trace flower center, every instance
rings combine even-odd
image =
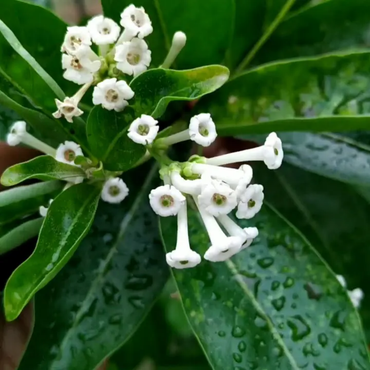
[[[112,102],[117,102],[119,98],[119,95],[117,91],[113,89],[109,89],[106,94],[106,96],[105,96],[107,101]]]
[[[119,187],[118,187],[114,185],[112,187],[111,185],[108,191],[111,196],[118,196],[120,194],[120,190]]]
[[[255,206],[256,202],[252,199],[251,198],[248,202],[248,206],[249,208],[253,208]]]
[[[227,197],[221,194],[215,193],[212,198],[213,202],[217,205],[220,206],[226,203],[227,199]]]
[[[150,129],[148,125],[142,124],[141,123],[138,127],[138,133],[142,136],[147,136],[149,132]]]
[[[134,14],[131,14],[131,18],[132,22],[133,22],[139,27],[141,26],[141,22],[140,17]]]
[[[110,30],[108,26],[104,26],[101,31],[100,33],[104,35],[106,35],[110,33]]]
[[[160,202],[162,206],[167,208],[173,206],[174,202],[174,200],[172,196],[168,195],[164,195],[160,197]]]
[[[62,109],[64,113],[68,114],[72,113],[75,109],[75,107],[73,106],[67,105],[69,106],[64,106]]]
[[[69,149],[64,152],[64,158],[69,162],[73,162],[76,157],[76,155],[74,151],[70,149]]]
[[[279,153],[279,152],[277,148],[274,148],[274,152],[277,157]]]
[[[181,261],[178,262],[182,265],[185,265],[189,263],[189,261],[185,260]]]
[[[75,57],[74,57],[71,62],[71,65],[74,69],[78,70],[82,69],[82,65],[80,63],[79,59]]]
[[[140,60],[140,55],[138,54],[132,53],[128,53],[127,55],[127,59],[128,63],[132,65],[136,65],[139,64]]]
[[[76,46],[80,46],[82,44],[82,40],[79,38],[75,36],[72,36],[70,39],[71,45],[73,49],[76,49]]]
[[[207,127],[201,124],[199,126],[199,131],[200,135],[205,136],[203,137],[207,137],[209,135],[209,131]]]

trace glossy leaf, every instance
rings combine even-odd
[[[278,131],[299,131],[352,130],[370,127],[369,119],[370,107],[367,101],[370,84],[368,77],[370,70],[370,52],[357,52],[280,62],[265,65],[245,73],[237,78],[233,79],[211,97],[201,101],[198,107],[199,111],[210,111],[217,125],[218,133],[222,135]]]
[[[227,369],[252,367],[267,369],[331,368],[356,368],[370,369],[370,364],[359,318],[346,293],[334,276],[303,236],[289,223],[266,205],[257,217],[247,222],[239,222],[244,226],[259,226],[259,236],[250,247],[225,263],[209,263],[205,261],[194,269],[173,271],[188,319],[200,341],[213,368]],[[196,250],[203,255],[210,242],[197,213],[191,210],[189,216],[191,243]],[[172,250],[176,237],[175,219],[161,219],[162,233],[167,251]]]
[[[316,134],[306,133],[283,133],[279,135],[284,144],[285,161],[304,169],[318,174],[327,177],[348,183],[365,186],[370,186],[370,146],[345,136],[329,133]]]
[[[32,185],[22,186],[0,192],[0,225],[33,213],[37,211],[38,212],[40,206],[48,204],[48,201],[53,198],[57,193],[61,191],[64,186],[62,182],[50,181],[49,182],[33,184]]]
[[[123,113],[118,113],[113,111],[109,111],[97,106],[91,112],[88,119],[86,128],[89,145],[94,155],[103,162],[105,168],[114,171],[126,171],[134,166],[146,152],[145,146],[134,143],[127,135],[128,127],[135,118],[133,111],[127,108]]]
[[[22,45],[37,61],[48,74],[67,92],[69,96],[76,90],[76,85],[64,79],[62,75],[61,60],[61,54],[60,49],[66,32],[67,24],[57,17],[54,13],[43,7],[23,1],[13,0],[1,0],[2,4],[0,19],[10,28]],[[35,19],[39,20],[36,28],[35,26]],[[22,82],[27,84],[27,81]]]
[[[259,64],[270,61],[295,57],[312,56],[326,53],[337,50],[342,50],[369,47],[370,43],[368,31],[368,27],[370,20],[370,3],[366,0],[327,0],[329,1],[314,2],[309,6],[300,10],[282,22],[270,39],[260,51],[257,58]]]
[[[165,111],[168,104],[172,101],[190,101],[195,100],[218,89],[227,81],[229,74],[228,68],[221,66],[216,65],[181,71],[161,69],[152,69],[140,75],[132,81],[130,85],[135,93],[132,105],[135,111],[136,115],[144,114],[148,114],[156,118],[160,117]]]
[[[181,69],[198,67],[204,65],[222,62],[231,39],[233,28],[234,5],[232,0],[209,0],[205,1],[191,0],[186,0],[186,7],[181,1],[161,0],[140,0],[135,2],[135,6],[143,6],[153,22],[153,33],[148,37],[148,41],[153,57],[153,65],[158,66],[162,63],[171,44],[173,34],[178,31],[182,31],[186,33],[187,37],[187,44],[178,57],[176,61],[176,66]],[[121,19],[119,16],[125,7],[132,3],[128,0],[102,0],[102,3],[105,15],[112,18],[117,22]]]
[[[40,112],[35,110],[30,109],[24,106],[13,100],[0,90],[0,104],[15,112],[33,128],[37,132],[37,136],[42,135],[40,136],[46,137],[45,142],[52,142],[58,145],[62,142],[68,139],[69,136],[73,137],[69,129],[66,133],[66,131],[52,119]],[[11,114],[6,121],[6,132],[4,129],[4,134],[0,138],[5,139],[9,129],[16,119]]]
[[[1,255],[15,248],[20,246],[27,241],[37,236],[41,227],[44,218],[38,218],[36,219],[30,220],[23,223],[11,230],[5,234],[0,236],[0,255]]]
[[[277,172],[259,168],[254,173],[256,182],[264,184],[266,198],[286,217],[297,225],[315,246],[329,264],[335,273],[344,275],[349,289],[361,288],[364,292],[364,299],[361,304],[360,311],[368,341],[370,337],[370,291],[368,283],[370,276],[370,272],[368,268],[370,238],[368,221],[370,217],[370,205],[364,201],[354,190],[351,186],[304,171],[289,165],[285,164]]]
[[[50,180],[59,180],[74,179],[80,177],[85,177],[85,173],[81,168],[67,164],[59,162],[52,157],[47,155],[48,156],[40,156],[26,162],[9,167],[4,172],[1,178],[1,183],[5,186],[10,186],[15,185],[29,179],[37,179],[45,181]]]
[[[52,280],[72,256],[92,225],[100,196],[101,188],[87,184],[80,184],[71,187],[60,194],[50,205],[42,227],[34,253],[21,265],[13,272],[6,285],[4,293],[4,300],[5,316],[8,321],[15,320],[35,293]]]
[[[27,351],[20,366],[20,370],[28,369],[38,370],[51,369],[88,370],[95,369],[100,362],[128,340],[141,322],[160,292],[168,277],[168,270],[159,237],[157,220],[148,203],[148,193],[157,183],[157,168],[142,167],[123,178],[130,189],[130,196],[118,205],[101,202],[98,209],[93,227],[71,260],[56,278],[45,288],[36,295],[36,327]]]

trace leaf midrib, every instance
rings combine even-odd
[[[103,279],[105,270],[109,264],[114,255],[117,251],[118,242],[122,239],[128,228],[130,223],[133,219],[135,214],[138,209],[143,197],[147,190],[157,170],[157,166],[153,166],[146,179],[135,201],[123,219],[120,228],[120,230],[116,238],[116,241],[112,247],[102,265],[100,272],[92,283],[90,288],[86,295],[85,299],[81,303],[81,307],[76,313],[74,321],[66,333],[59,347],[59,353],[62,353],[71,336],[73,336],[74,332],[85,312],[90,307],[90,300],[94,295],[96,288]],[[52,368],[58,355],[57,354],[50,364],[50,368]]]

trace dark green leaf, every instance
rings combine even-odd
[[[157,66],[162,63],[169,48],[172,40],[173,34],[177,31],[182,31],[186,33],[187,37],[187,44],[177,59],[176,64],[180,69],[198,67],[204,65],[222,62],[232,36],[232,32],[234,11],[234,5],[232,0],[209,0],[205,1],[193,0],[187,0],[185,7],[183,2],[179,1],[163,0],[140,0],[135,2],[135,6],[143,6],[153,22],[153,34],[148,37],[149,46],[152,51],[153,61],[153,65]],[[102,0],[102,3],[105,15],[112,18],[118,22],[120,18],[119,16],[125,7],[131,4],[131,1],[125,0]]]
[[[368,269],[370,237],[369,230],[370,206],[348,185],[306,172],[286,164],[276,172],[258,168],[255,172],[255,180],[263,184],[265,188],[265,196],[282,214],[296,224],[316,247],[337,274],[345,275],[349,289],[360,287],[364,292],[364,299],[361,305],[360,312],[369,340],[370,336],[370,291],[368,282],[370,278],[370,270]]]
[[[88,184],[80,184],[71,187],[60,194],[50,206],[41,229],[35,251],[26,261],[15,270],[7,282],[4,293],[4,304],[6,319],[10,321],[15,320],[35,293],[52,280],[72,256],[92,225],[100,196],[101,188]]]
[[[165,111],[168,104],[172,101],[190,101],[195,100],[220,88],[227,80],[229,75],[229,71],[226,67],[216,65],[181,71],[161,69],[154,69],[143,73],[133,80],[130,85],[135,93],[132,105],[137,115],[144,114],[148,114],[156,118],[160,117]]]
[[[145,146],[134,143],[127,135],[128,127],[135,118],[133,112],[128,108],[122,113],[118,113],[113,111],[109,111],[97,106],[91,112],[88,119],[86,128],[89,145],[94,155],[103,162],[105,168],[114,171],[126,171],[134,166],[146,152]]]
[[[0,237],[0,255],[1,255],[15,248],[20,246],[28,240],[32,238],[37,236],[41,227],[44,218],[38,218],[36,219],[27,221],[21,224]]]
[[[18,118],[14,112],[0,105],[0,141],[5,141],[10,128],[10,127],[14,122]],[[0,100],[1,98],[1,92],[0,94]]]
[[[370,146],[345,136],[329,133],[314,134],[308,133],[283,133],[279,135],[283,141],[284,149],[284,159],[288,162],[304,169],[321,175],[327,177],[352,184],[366,186],[370,186]]]
[[[13,0],[1,0],[2,7],[1,9],[0,18],[13,32],[23,46],[37,61],[69,95],[76,90],[76,85],[64,79],[61,64],[61,53],[60,49],[66,32],[67,24],[50,11],[40,6],[21,1]],[[35,19],[37,19],[37,27],[35,27]]]
[[[52,157],[47,155],[48,156],[40,156],[27,162],[15,165],[5,170],[1,178],[1,183],[5,186],[11,186],[32,178],[46,181],[49,180],[61,180],[72,179],[86,176],[84,172],[81,168],[67,164],[59,162]]]
[[[88,370],[95,369],[99,363],[129,339],[153,304],[168,277],[168,272],[162,247],[159,239],[157,220],[148,203],[148,193],[157,183],[157,167],[151,171],[146,167],[142,167],[135,172],[127,174],[124,180],[130,189],[130,196],[119,205],[114,205],[101,202],[98,209],[93,227],[71,260],[57,277],[44,289],[36,295],[36,327],[20,369],[44,370],[49,369]]]
[[[259,236],[250,247],[225,263],[209,263],[205,261],[194,269],[173,271],[189,321],[198,337],[213,368],[222,369],[240,368],[283,369],[315,368],[355,368],[370,369],[370,364],[359,318],[346,293],[334,276],[303,236],[289,223],[266,205],[257,217],[247,222],[239,222],[243,226],[259,226]],[[189,219],[191,240],[194,249],[203,254],[210,243],[197,213],[191,210]],[[161,219],[162,233],[167,251],[172,250],[176,240],[176,219]]]
[[[51,199],[59,192],[60,192],[63,186],[63,182],[52,181],[43,183],[39,183],[31,185],[23,186],[0,192],[0,225],[33,213],[37,211],[41,205],[45,205]]]
[[[201,100],[198,110],[211,112],[217,125],[218,132],[222,135],[233,135],[245,133],[279,131],[298,131],[353,130],[370,126],[370,121],[368,113],[370,113],[369,96],[370,81],[368,77],[370,70],[370,52],[357,52],[280,62],[262,66],[247,72],[232,80],[209,98]],[[356,114],[362,114],[359,118]]]
[[[46,138],[49,138],[49,140],[44,140],[50,142],[50,138],[53,143],[58,144],[58,145],[69,137],[73,137],[73,135],[69,133],[69,134],[54,120],[50,118],[42,113],[38,111],[27,108],[18,103],[10,98],[0,90],[0,104],[10,109],[16,113],[36,130],[38,136],[40,135]],[[0,138],[5,138],[11,125],[15,121],[15,117],[9,116],[6,122],[6,132],[4,129],[4,135],[0,136]]]
[[[259,53],[257,57],[259,63],[280,59],[284,59],[293,57],[312,56],[325,53],[336,50],[340,50],[351,49],[357,47],[369,47],[370,43],[368,26],[370,22],[370,3],[366,0],[328,0],[330,1],[313,2],[311,6],[304,8],[282,22],[277,30]]]

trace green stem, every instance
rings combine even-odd
[[[246,68],[257,53],[269,38],[274,31],[288,12],[295,2],[295,0],[288,0],[282,8],[276,17],[262,36],[252,49],[239,65],[234,74],[239,74]]]

